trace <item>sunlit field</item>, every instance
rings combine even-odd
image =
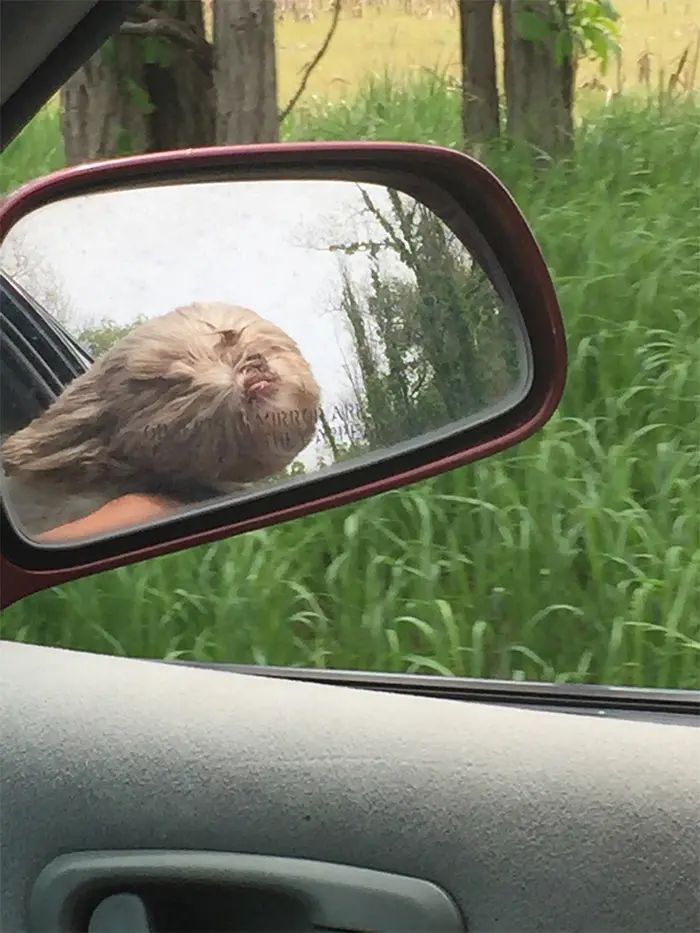
[[[696,188],[700,158],[700,104],[686,93],[665,101],[626,92],[605,107],[593,106],[578,126],[576,159],[535,176],[517,152],[495,145],[483,157],[511,189],[532,225],[555,277],[568,333],[571,368],[562,407],[541,433],[509,452],[435,479],[346,508],[97,576],[36,595],[2,614],[2,637],[110,653],[526,679],[694,688],[700,687],[700,461],[698,410],[700,387],[700,205]],[[444,15],[422,20],[384,11],[342,21],[334,52],[315,78],[314,93],[284,126],[285,138],[404,139],[460,146],[460,93],[438,62],[439,36],[445,37],[445,63],[456,48],[456,23]],[[690,39],[689,17],[699,4],[650,1],[644,26],[644,0],[621,1],[631,62],[645,37],[671,58]],[[55,107],[39,115],[1,159],[0,191],[62,165],[62,148]],[[291,48],[298,35],[317,45],[325,22],[286,22],[279,24],[283,100],[309,51]],[[379,30],[395,28],[398,61],[372,50]],[[364,36],[364,72],[346,46],[352,33]],[[349,82],[342,94],[330,87],[337,73]],[[427,70],[411,69],[411,55],[422,55]]]
[[[336,99],[351,95],[369,73],[380,77],[387,69],[394,75],[433,70],[456,79],[460,77],[459,28],[455,0],[367,0],[353,7],[363,15],[352,15],[353,3],[346,3],[332,44],[310,79],[305,100],[315,96]],[[697,67],[698,43],[700,39],[700,0],[616,0],[615,5],[620,13],[623,53],[620,70],[612,66],[608,74],[601,76],[595,62],[582,62],[576,84],[585,92],[586,86],[596,79],[614,92],[622,90],[656,91],[660,82],[666,85],[688,51],[681,77],[690,87],[700,79]],[[300,13],[309,8],[315,13],[313,20],[295,20],[291,10],[277,23],[280,102],[289,100],[298,85],[300,74],[323,41],[330,24],[329,0],[296,1]],[[501,25],[498,10],[495,17],[497,54],[501,63]],[[604,96],[605,88],[597,88],[592,96]],[[403,12],[407,7],[414,11],[410,16]]]

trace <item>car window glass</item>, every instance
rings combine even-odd
[[[464,90],[462,66],[468,54],[488,53],[488,41],[461,48],[460,7],[440,1],[361,3],[341,12],[338,33],[311,74],[305,68],[320,47],[330,13],[321,0],[309,0],[309,20],[277,10],[278,112],[283,113],[303,81],[305,90],[278,128],[281,140],[397,139],[470,150],[505,183],[530,223],[554,278],[567,331],[569,370],[561,406],[543,431],[496,457],[363,502],[80,580],[19,602],[3,614],[3,636],[91,651],[148,657],[644,687],[697,688],[700,665],[700,529],[698,175],[697,4],[629,1],[595,5],[600,16],[577,27],[579,55],[572,73],[562,66],[567,35],[556,35],[554,56],[538,55],[518,29],[502,30],[504,4],[495,4],[493,91],[482,108]],[[168,148],[162,138],[144,140],[143,133],[204,126],[189,106],[210,101],[209,91],[179,99],[156,88],[156,49],[147,82],[162,104],[156,120],[143,83],[143,61],[129,62],[115,108],[87,107],[95,122],[87,129],[74,110],[64,120],[58,95],[3,155],[3,192],[66,164],[92,158],[85,149],[104,142],[111,155]],[[116,93],[114,75],[105,45],[105,68],[83,69],[70,81],[75,101]],[[43,306],[66,319],[61,282],[49,278]],[[121,331],[104,328],[77,337],[96,355]],[[540,70],[527,86],[507,75],[526,73],[529,54]],[[517,127],[534,138],[522,148],[508,134]],[[174,278],[152,268],[152,280],[172,289]],[[573,158],[549,154],[552,145],[573,145]],[[495,138],[481,144],[485,121],[493,120]],[[133,272],[118,254],[119,275],[128,280]],[[129,132],[116,125],[114,114],[128,115]],[[25,268],[42,258],[27,252]],[[612,54],[618,33],[622,55]],[[190,221],[181,213],[174,228]]]

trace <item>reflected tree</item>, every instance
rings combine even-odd
[[[141,315],[126,323],[118,323],[108,318],[98,321],[85,323],[79,330],[76,336],[79,341],[87,348],[94,359],[106,352],[110,347],[140,324],[146,321],[148,317]]]
[[[364,188],[360,188],[365,213],[381,233],[366,241],[356,240],[328,247],[341,254],[342,309],[349,326],[357,362],[353,378],[356,439],[341,446],[337,460],[362,450],[392,445],[473,414],[502,399],[520,378],[517,340],[509,316],[486,273],[444,223],[427,206],[389,190],[389,208],[380,208]],[[348,256],[363,252],[369,259],[368,283],[359,284],[350,274]]]

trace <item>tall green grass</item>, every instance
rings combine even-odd
[[[103,574],[36,595],[10,608],[2,617],[2,637],[90,650],[151,657],[185,657],[246,662],[686,688],[700,687],[700,200],[696,186],[700,153],[700,107],[687,101],[659,110],[637,100],[623,101],[591,115],[579,126],[576,159],[535,176],[518,150],[499,143],[484,158],[514,193],[539,240],[556,281],[569,339],[570,373],[561,409],[538,435],[511,451],[413,487],[285,525]],[[354,99],[329,105],[318,99],[292,115],[284,128],[288,139],[397,139],[460,145],[459,95],[436,76],[426,75],[407,85],[376,77]],[[2,159],[0,182],[5,189],[56,166],[62,152],[56,114],[45,113],[29,126]]]

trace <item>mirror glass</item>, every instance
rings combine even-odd
[[[328,180],[238,180],[166,184],[70,197],[31,212],[11,229],[0,247],[3,292],[2,483],[10,513],[26,535],[56,544],[77,531],[90,536],[225,497],[256,496],[273,484],[306,482],[320,473],[341,470],[437,439],[502,414],[526,396],[533,375],[527,332],[505,278],[475,226],[452,207],[449,227],[429,206],[402,192],[372,183]],[[95,360],[84,375],[72,376],[85,365],[81,347]],[[95,514],[101,522],[80,525],[83,518]]]

